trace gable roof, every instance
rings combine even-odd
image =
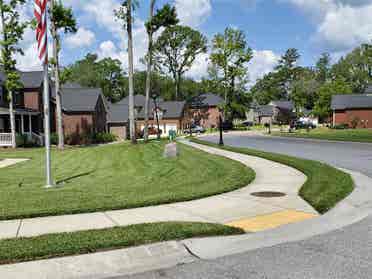
[[[110,123],[124,123],[128,122],[129,116],[129,107],[128,105],[116,104],[109,104],[108,107],[108,117],[107,122]]]
[[[273,101],[268,104],[271,105],[280,109],[287,110],[293,110],[294,106],[292,101]]]
[[[269,116],[267,117],[272,117],[274,114],[274,106],[270,105],[261,105],[256,108],[256,110],[258,114],[258,116],[262,117]]]
[[[63,110],[71,112],[94,112],[99,98],[102,94],[101,89],[97,88],[64,88],[61,90],[62,94],[62,106]]]
[[[128,97],[117,103],[108,105],[109,115],[108,123],[124,123],[128,122],[129,116],[129,112]],[[166,101],[160,100],[157,105],[163,110],[163,118],[167,119],[173,119],[182,117],[184,109],[186,103],[183,101]],[[141,108],[137,115],[137,119],[144,119],[145,117],[144,111],[145,101],[145,96],[139,95],[135,95],[135,106]],[[150,100],[149,111],[149,119],[154,119],[153,111],[155,107],[154,103]]]
[[[20,75],[20,79],[22,83],[24,88],[29,89],[37,89],[41,87],[43,82],[43,71],[34,71],[26,72],[18,71],[19,75]],[[2,68],[0,68],[0,82],[4,82],[5,78],[4,72]]]
[[[207,93],[203,94],[200,94],[200,95],[193,98],[190,103],[192,107],[204,107],[206,106],[215,107],[223,103],[224,101],[221,97],[215,94],[211,93]]]
[[[24,88],[32,89],[35,88],[39,88],[42,86],[43,80],[43,71],[34,71],[30,72],[20,72],[20,77],[21,81],[23,84]]]
[[[334,110],[340,110],[356,108],[372,108],[372,94],[366,94],[354,95],[348,94],[346,95],[334,95],[332,98],[331,108]]]

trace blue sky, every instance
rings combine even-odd
[[[361,43],[372,40],[372,0],[174,0],[170,1],[158,0],[158,7],[164,3],[169,2],[176,6],[182,24],[188,25],[201,31],[210,39],[217,33],[222,31],[228,26],[242,29],[246,33],[248,44],[254,51],[254,58],[248,66],[252,82],[274,68],[280,55],[284,53],[286,49],[293,47],[298,48],[302,56],[300,63],[304,65],[313,65],[321,53],[325,51],[330,52],[335,60],[345,53]],[[119,22],[115,21],[112,10],[119,6],[120,0],[64,0],[64,4],[72,6],[78,20],[79,30],[77,34],[64,37],[63,43],[62,60],[65,65],[83,57],[88,52],[97,53],[100,58],[109,57],[120,59],[125,68],[127,64],[126,37],[120,26]],[[147,41],[143,24],[147,17],[148,12],[149,0],[140,0],[140,8],[137,12],[134,29],[136,68],[141,70],[142,66],[139,60],[145,54]],[[19,58],[19,65],[22,69],[31,70],[39,67],[38,62],[34,59],[36,51],[33,31],[28,30],[25,35],[25,39],[22,44],[25,49],[25,56]],[[205,74],[208,62],[208,54],[199,56],[193,68],[187,73],[190,77],[199,78]],[[22,18],[32,18],[32,0],[22,12]]]

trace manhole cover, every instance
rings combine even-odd
[[[257,197],[268,198],[281,197],[286,196],[286,194],[281,192],[265,191],[261,192],[257,192],[251,193],[251,195]]]

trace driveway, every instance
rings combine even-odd
[[[177,267],[121,278],[142,279],[175,279],[190,278],[206,279],[210,278],[219,279],[298,279],[302,278],[323,279],[338,279],[371,278],[372,270],[372,217],[368,217],[361,222],[327,234],[310,238],[306,240],[278,245],[273,247],[260,249],[242,254],[231,256],[209,261],[201,261]],[[358,171],[372,177],[372,144],[326,142],[296,139],[263,137],[261,136],[238,133],[225,134],[225,143],[229,145],[253,148],[327,162],[335,166],[342,167]],[[205,136],[204,139],[216,142],[218,136]]]

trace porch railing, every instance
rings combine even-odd
[[[12,134],[10,133],[0,133],[0,147],[8,147],[12,146]]]

